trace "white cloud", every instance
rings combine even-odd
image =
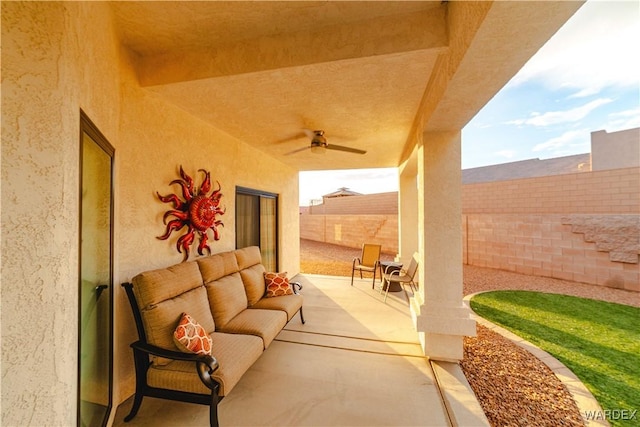
[[[574,15],[540,50],[509,83],[515,85],[532,80],[540,81],[551,90],[570,88],[576,90],[574,97],[593,95],[608,87],[640,87],[640,57],[637,42],[640,38],[640,3],[636,1],[601,1],[588,0]]]
[[[513,120],[506,123],[507,124],[541,126],[546,126],[563,123],[579,121],[588,115],[592,111],[602,105],[612,102],[612,100],[608,98],[600,98],[578,107],[563,111],[555,111],[543,113],[535,112],[532,113],[530,118]]]
[[[637,108],[617,112],[609,115],[607,123],[604,124],[603,128],[609,132],[611,132],[639,127],[640,127],[640,107],[635,107]]]
[[[568,97],[569,99],[576,98],[583,98],[589,96],[598,94],[601,90],[601,88],[589,87],[591,88],[584,88],[574,93]]]
[[[478,149],[486,133],[477,132],[480,127],[477,118],[486,116],[478,113],[464,135],[462,163],[466,168],[515,160],[530,156],[549,158],[590,152],[590,132],[600,130],[611,132],[640,127],[640,104],[637,100],[640,87],[640,56],[637,52],[640,38],[640,1],[588,0],[576,13],[523,68],[500,93],[491,103],[502,102],[496,113],[482,120],[493,125],[492,150],[488,152]],[[543,91],[535,96],[527,103],[528,90]],[[509,90],[522,83],[529,83],[518,90]],[[508,157],[515,146],[518,150],[513,157]],[[538,111],[531,113],[532,107]]]
[[[590,152],[590,131],[587,129],[580,129],[568,131],[557,137],[549,139],[546,142],[535,145],[531,150],[534,152],[544,151],[555,157],[575,153],[581,148],[586,152]]]
[[[516,151],[512,150],[502,150],[494,153],[495,155],[509,159],[513,158],[516,154]]]

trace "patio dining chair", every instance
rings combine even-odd
[[[408,301],[409,299],[405,286],[405,285],[409,284],[414,292],[417,288],[417,284],[414,280],[418,269],[418,261],[419,255],[416,251],[412,257],[408,267],[405,269],[392,269],[395,271],[387,271],[383,272],[382,283],[380,289],[380,294],[384,289],[385,291],[384,301],[385,303],[391,286],[391,282],[399,283],[403,289]],[[389,270],[391,266],[385,270]],[[385,288],[385,282],[387,283]]]
[[[381,252],[381,245],[377,244],[368,244],[364,243],[362,247],[362,252],[360,257],[354,258],[352,265],[352,271],[351,286],[353,286],[353,281],[355,272],[357,269],[360,273],[361,280],[363,277],[362,272],[364,271],[373,273],[372,289],[375,287],[376,272],[379,267],[379,260]]]

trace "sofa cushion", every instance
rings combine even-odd
[[[269,298],[274,297],[289,295],[294,295],[293,288],[292,288],[287,277],[287,272],[274,273],[272,272],[264,272],[264,278],[266,286],[266,292],[265,297]]]
[[[219,396],[226,396],[238,382],[242,376],[253,364],[259,358],[263,351],[263,342],[258,336],[229,334],[215,332],[211,334],[212,342],[212,354],[219,363],[219,368],[211,375],[220,385]],[[156,387],[202,394],[210,394],[211,392],[200,380],[193,362],[179,361],[174,361],[163,366],[151,365],[147,375],[148,385]]]
[[[236,257],[239,270],[242,270],[258,264],[262,264],[262,258],[259,246],[251,246],[239,249],[234,252]]]
[[[228,322],[224,327],[220,328],[220,331],[229,333],[254,335],[262,338],[264,349],[268,347],[273,340],[287,323],[287,316],[285,312],[277,310],[246,309]]]
[[[179,349],[184,352],[189,352],[204,355],[210,355],[212,342],[210,337],[201,325],[187,313],[183,313],[181,318],[174,332],[173,336],[174,342]]]
[[[148,271],[135,276],[132,280],[134,287],[134,291],[138,305],[142,309],[146,308],[179,295],[195,288],[202,286],[203,282],[198,265],[194,262],[188,262],[179,264],[166,268]]]
[[[228,251],[201,258],[196,261],[202,275],[202,279],[205,284],[221,278],[228,275],[236,272],[239,270],[234,251]]]
[[[215,330],[215,324],[210,309],[205,288],[202,286],[200,287],[168,300],[159,303],[141,310],[141,314],[148,342],[159,347],[176,351],[179,350],[176,346],[173,340],[173,333],[180,319],[183,312],[187,312],[197,320],[208,334]],[[167,363],[167,359],[159,358],[155,358],[156,362],[160,364]]]
[[[222,330],[228,322],[248,307],[248,302],[243,283],[240,274],[237,272],[206,284],[209,306],[217,329]]]
[[[251,309],[257,309],[280,310],[286,313],[287,317],[287,321],[291,320],[295,314],[299,311],[303,304],[303,299],[302,295],[295,294],[293,295],[289,295],[276,298],[263,298],[251,307]]]
[[[247,296],[249,308],[257,302],[265,295],[266,289],[264,275],[265,267],[261,264],[257,264],[250,267],[248,267],[240,271],[241,276]]]

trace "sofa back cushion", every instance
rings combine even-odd
[[[207,292],[210,309],[217,328],[224,328],[229,321],[248,307],[248,302],[240,273],[236,272],[205,284]]]
[[[265,268],[262,264],[258,264],[240,271],[241,276],[245,289],[248,301],[248,306],[251,307],[265,296],[266,288],[264,277]]]
[[[209,307],[206,290],[202,282],[199,269],[195,262],[189,262],[162,269],[145,272],[138,275],[132,279],[134,292],[140,311],[148,343],[170,350],[178,350],[173,340],[173,333],[181,318],[183,312],[188,313],[200,323],[207,333],[212,333],[215,329],[215,323]],[[155,363],[166,364],[168,360],[155,357]]]
[[[198,265],[194,262],[188,262],[179,264],[166,268],[148,271],[135,276],[132,281],[137,302],[141,310],[149,307],[163,301],[167,300],[203,285],[203,280]]]
[[[239,268],[234,251],[228,251],[201,258],[196,261],[201,273],[203,281],[206,284],[236,272],[238,272]]]
[[[238,266],[240,270],[262,263],[262,259],[259,247],[255,246],[250,246],[234,251]]]
[[[253,246],[236,250],[235,253],[238,265],[247,296],[249,308],[258,302],[265,294],[266,289],[263,275],[265,271],[262,261],[260,250],[257,246]]]
[[[171,299],[162,302],[141,313],[147,336],[147,341],[151,344],[167,349],[176,351],[180,350],[175,344],[173,338],[173,334],[181,319],[183,313],[187,313],[195,319],[203,327],[207,334],[211,334],[215,329],[215,323],[210,311],[205,288],[202,286],[198,288]],[[163,360],[159,364],[163,364],[167,361]]]

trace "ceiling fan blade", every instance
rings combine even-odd
[[[367,152],[364,150],[362,150],[354,148],[343,146],[331,144],[327,144],[326,148],[332,150],[342,151],[359,154],[364,154]]]
[[[315,136],[315,131],[308,128],[303,128],[302,130],[303,134],[307,136],[310,140],[311,139]]]
[[[279,144],[296,141],[306,137],[306,133],[302,132],[300,132],[296,134],[276,141],[275,140],[274,144]]]
[[[304,151],[311,148],[310,146],[306,146],[286,153],[283,155],[289,155]]]

